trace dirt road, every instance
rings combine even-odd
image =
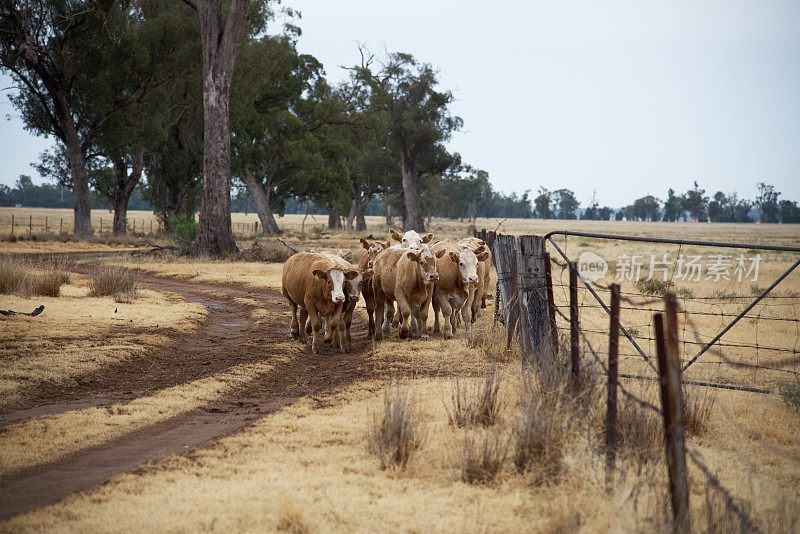
[[[271,373],[236,388],[214,403],[122,436],[96,447],[87,448],[54,462],[0,478],[0,520],[56,502],[71,493],[91,488],[122,472],[147,468],[147,463],[174,453],[185,453],[244,427],[262,415],[275,411],[301,397],[334,391],[369,375],[369,366],[364,364],[370,343],[367,339],[365,320],[357,314],[353,327],[353,353],[343,356],[328,348],[325,354],[315,358],[308,350],[292,351],[286,363],[278,363]],[[21,401],[0,415],[0,428],[38,416],[97,406],[105,406],[151,394],[158,390],[214,375],[236,365],[288,358],[275,350],[275,345],[288,339],[289,310],[278,290],[201,283],[143,275],[141,283],[146,288],[177,293],[189,301],[202,304],[208,311],[207,319],[194,331],[173,335],[170,343],[162,348],[124,360],[117,364],[84,376],[75,383],[63,386],[49,382],[32,383],[21,397]],[[270,310],[267,320],[255,321],[252,312],[259,308]]]

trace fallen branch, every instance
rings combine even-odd
[[[276,240],[282,244],[294,254],[296,254],[298,251],[292,247],[290,246],[281,239],[277,237],[275,237]]]
[[[6,316],[17,315],[21,315],[33,317],[40,315],[44,310],[44,305],[40,305],[31,312],[30,313],[24,312],[19,312],[12,310],[0,310],[0,315]]]

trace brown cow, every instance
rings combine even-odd
[[[389,248],[380,253],[373,263],[373,286],[375,294],[377,326],[375,334],[376,341],[388,336],[392,315],[393,301],[397,302],[402,322],[400,333],[400,339],[410,336],[413,318],[413,336],[427,338],[425,331],[429,306],[432,297],[434,284],[438,279],[436,268],[436,257],[426,244],[418,251]],[[440,251],[439,256],[444,255],[445,251]]]
[[[435,317],[433,332],[438,334],[440,330],[439,314],[441,310],[444,321],[444,334],[448,339],[454,335],[456,327],[458,314],[460,313],[466,327],[472,322],[471,309],[468,305],[470,295],[474,294],[479,281],[478,268],[488,258],[488,254],[481,246],[474,250],[467,246],[446,240],[435,244],[431,249],[435,252],[442,250],[447,253],[442,258],[437,260],[437,268],[439,279],[436,284],[432,301]]]
[[[326,342],[330,342],[337,330],[346,298],[343,291],[344,280],[352,280],[358,276],[358,270],[339,267],[334,261],[321,254],[304,252],[299,252],[288,259],[283,265],[282,290],[292,309],[291,333],[293,338],[305,341],[306,331],[298,325],[305,325],[307,317],[311,322],[312,332],[312,352],[317,355],[320,345],[320,331],[323,318],[328,326],[328,332],[325,337]],[[298,321],[298,307],[300,312]]]
[[[370,242],[363,238],[360,238],[360,242],[366,250],[362,254],[358,262],[358,268],[364,278],[364,282],[362,288],[362,293],[366,306],[368,317],[368,330],[369,336],[373,336],[375,332],[375,321],[374,317],[375,307],[375,301],[374,292],[372,284],[373,268],[373,263],[378,254],[390,246],[389,242],[384,242],[376,241]]]

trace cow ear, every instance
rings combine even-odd
[[[436,258],[442,258],[447,251],[444,249],[440,250],[435,253]]]
[[[365,239],[363,237],[359,239],[359,240],[363,247],[363,248],[368,249],[370,246],[369,242]]]
[[[384,249],[388,249],[391,245],[392,244],[388,241],[381,243],[382,248]]]
[[[434,236],[434,234],[433,233],[429,233],[424,235],[423,235],[421,239],[422,243],[430,243],[432,240]]]
[[[327,276],[327,272],[319,269],[313,269],[312,274],[317,278],[323,280],[325,280]]]
[[[473,249],[472,250],[476,255],[481,253],[482,252],[486,249],[486,245],[484,244],[480,244],[480,245]]]
[[[450,251],[449,254],[450,257],[453,262],[458,263],[459,261],[459,256],[454,252]]]
[[[402,241],[402,237],[395,229],[391,229],[390,228],[389,233],[392,239],[399,242]]]
[[[359,274],[358,270],[356,270],[350,269],[352,270],[345,271],[344,274],[346,280],[352,280],[358,276]]]
[[[482,262],[488,259],[489,255],[488,251],[484,251],[479,254],[476,255],[477,258],[479,262]]]
[[[407,251],[406,256],[413,261],[418,261],[420,255],[413,252],[408,252]]]

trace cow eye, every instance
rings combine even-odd
[[[465,265],[463,264],[465,263],[461,262],[458,264],[463,267]]]

